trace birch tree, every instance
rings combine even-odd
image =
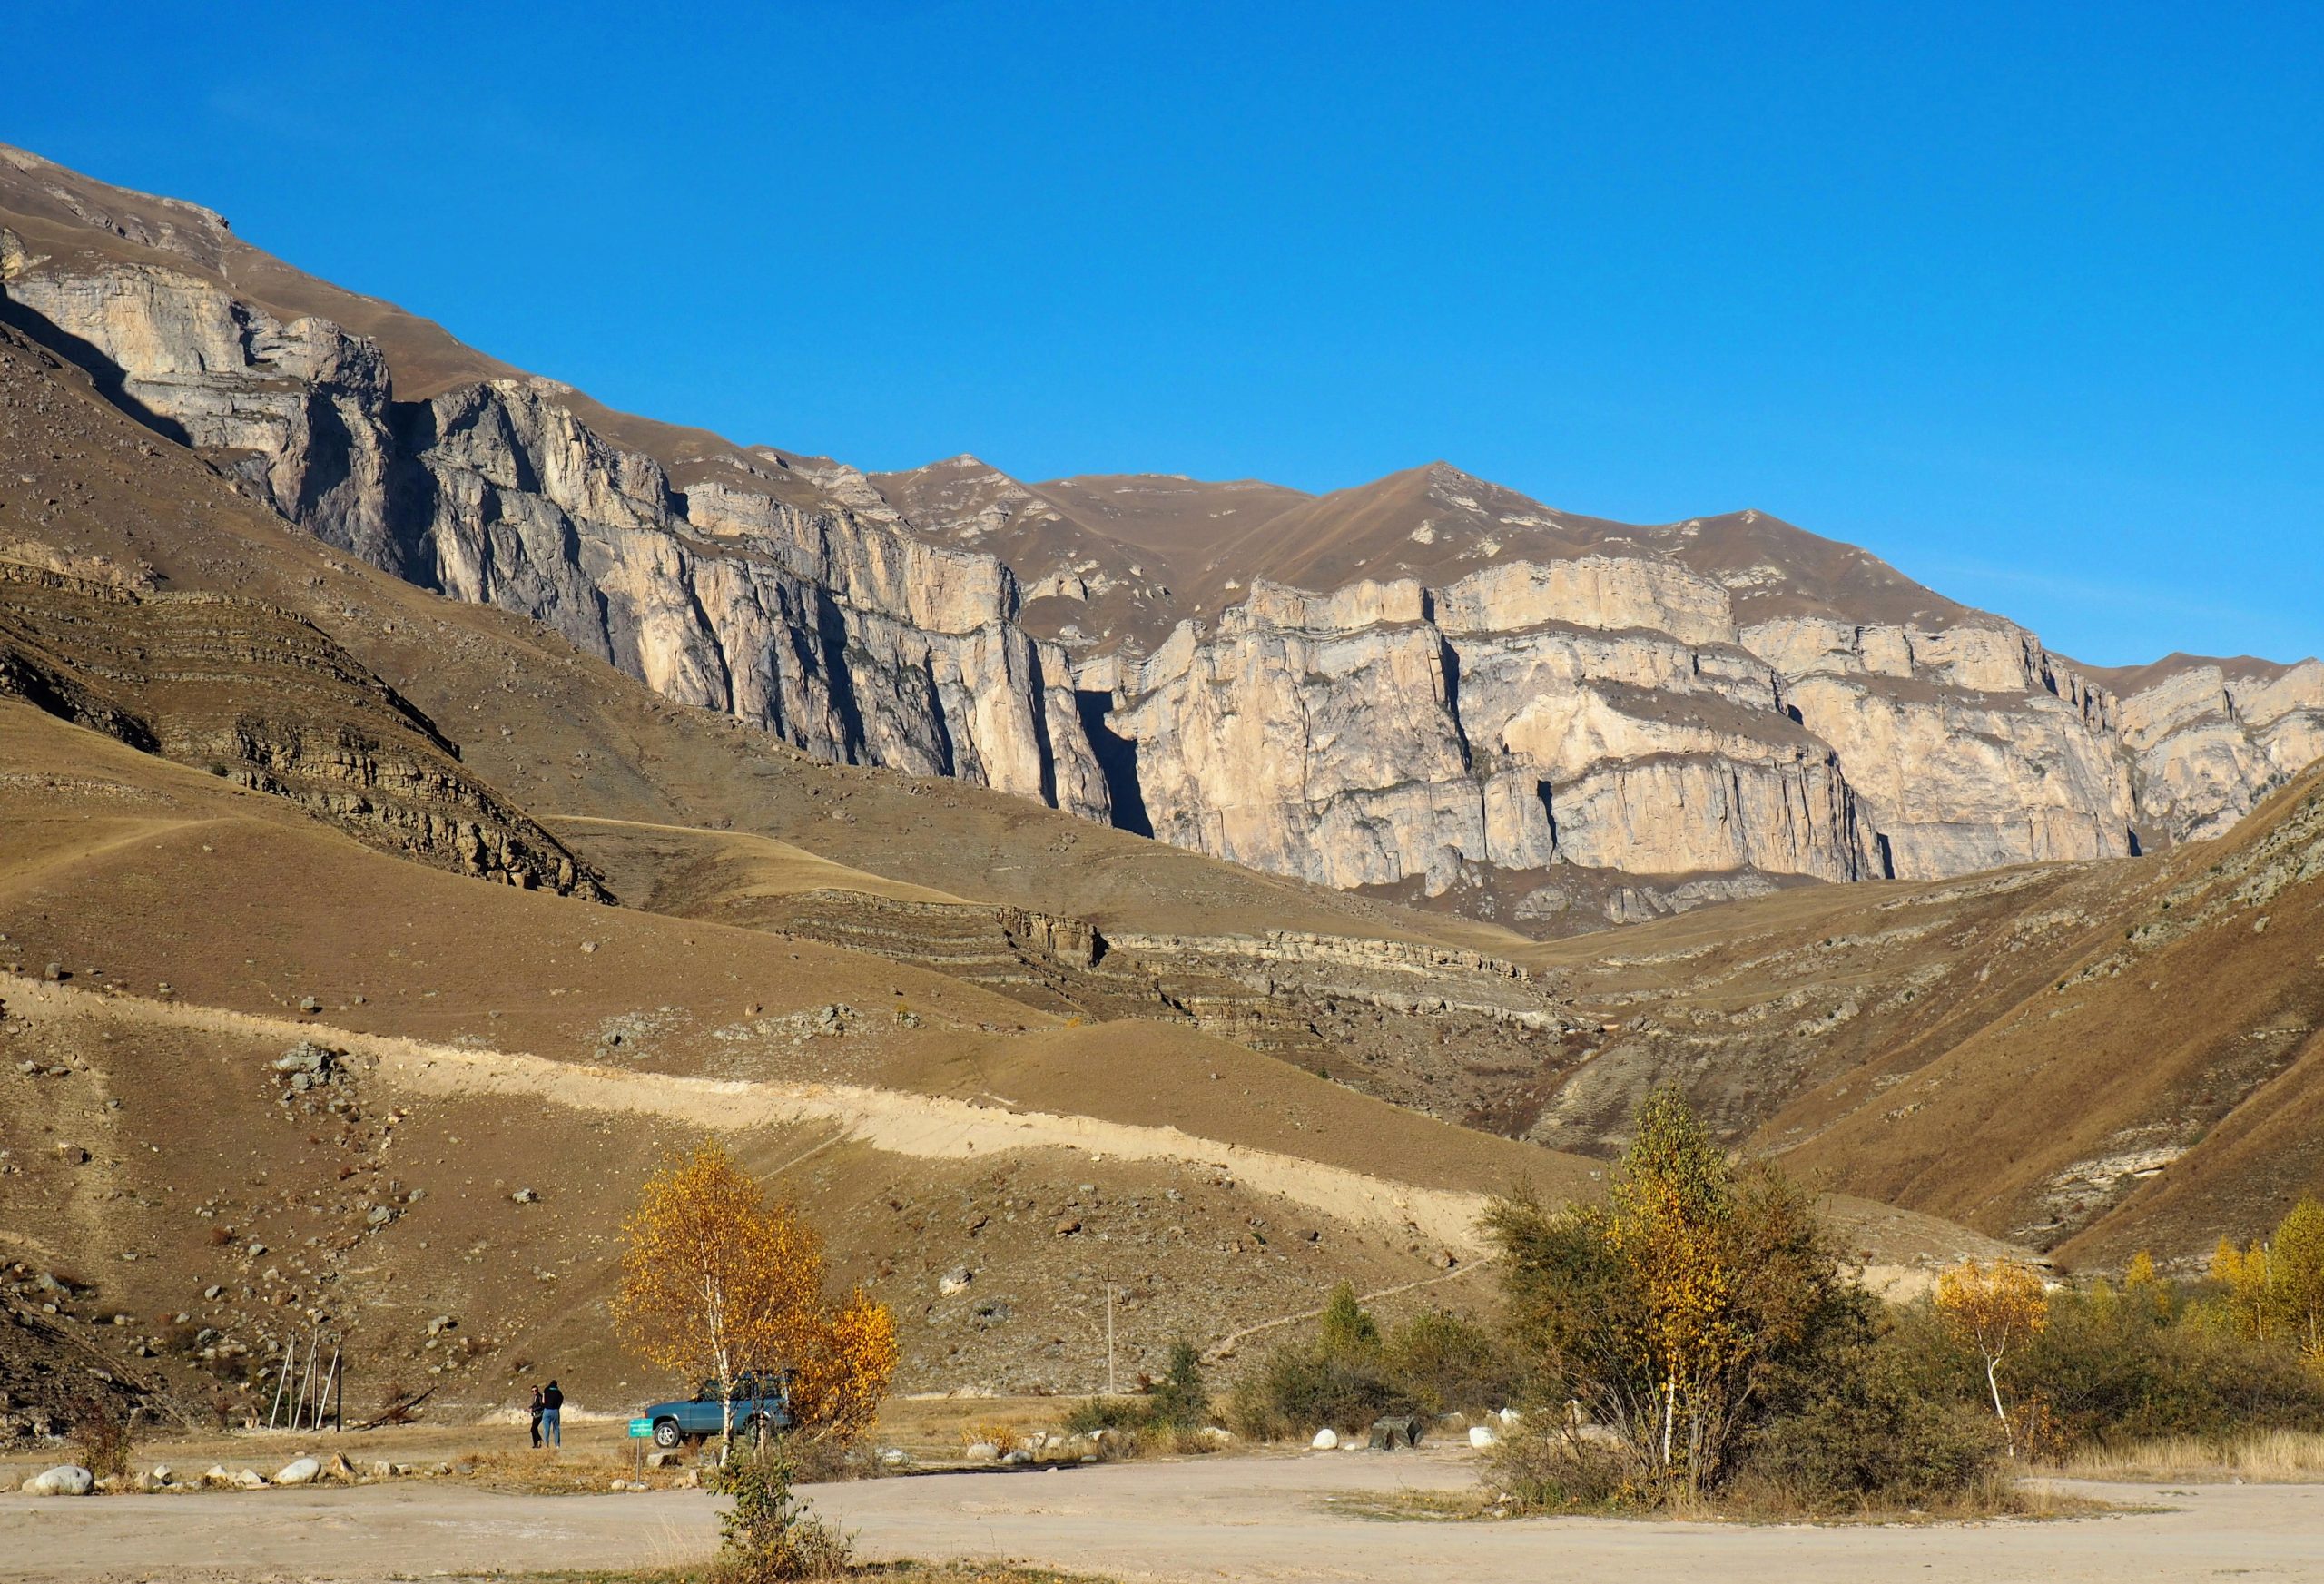
[[[759,1185],[714,1141],[646,1182],[637,1209],[623,1228],[622,1278],[611,1308],[624,1341],[656,1366],[716,1381],[721,1395],[723,1442],[732,1450],[736,1382],[747,1372],[791,1372],[793,1426],[812,1433],[851,1435],[868,1424],[892,1375],[896,1359],[892,1316],[860,1289],[832,1304],[824,1299],[825,1266],[821,1238],[789,1203],[769,1203]]]

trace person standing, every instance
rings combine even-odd
[[[561,1410],[564,1399],[557,1382],[552,1379],[541,1395],[542,1412],[541,1430],[547,1445],[561,1450]]]
[[[532,1390],[529,1412],[531,1446],[537,1451],[544,1445],[543,1423],[546,1409],[545,1397],[542,1388],[537,1384]]]

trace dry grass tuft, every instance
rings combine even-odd
[[[2172,1437],[2079,1451],[2064,1461],[2056,1471],[2069,1478],[2135,1481],[2194,1481],[2236,1479],[2257,1482],[2305,1482],[2324,1480],[2324,1433],[2280,1430],[2250,1432],[2223,1441],[2191,1437]]]

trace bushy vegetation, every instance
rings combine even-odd
[[[2213,1444],[2223,1457],[2263,1440],[2324,1433],[2324,1206],[2303,1201],[2267,1241],[2220,1247],[2207,1282],[2172,1283],[2142,1254],[2119,1283],[2062,1284],[2017,1261],[1968,1262],[1944,1273],[1932,1294],[1896,1305],[1865,1292],[1842,1267],[1807,1196],[1772,1167],[1731,1163],[1672,1088],[1649,1096],[1603,1205],[1551,1208],[1520,1192],[1495,1203],[1486,1225],[1500,1252],[1504,1303],[1497,1328],[1451,1313],[1424,1313],[1385,1330],[1343,1284],[1305,1333],[1274,1347],[1235,1386],[1227,1413],[1236,1431],[1260,1439],[1305,1438],[1321,1427],[1357,1432],[1383,1416],[1524,1408],[1489,1456],[1486,1478],[1504,1506],[1521,1509],[1723,1509],[1763,1512],[2005,1510],[2025,1505],[2014,1475],[2027,1461],[2083,1459],[2139,1445]],[[1075,1428],[1119,1428],[1151,1417],[1093,1402]]]
[[[1068,1433],[1087,1435],[1104,1431],[1115,1438],[1114,1451],[1131,1453],[1158,1447],[1172,1450],[1206,1450],[1196,1433],[1213,1423],[1213,1408],[1198,1350],[1183,1338],[1172,1345],[1164,1376],[1147,1394],[1137,1397],[1094,1397],[1077,1406],[1065,1419]]]
[[[2015,1262],[1968,1263],[1945,1273],[1931,1295],[1892,1308],[1845,1280],[1805,1197],[1771,1169],[1738,1169],[1726,1160],[1673,1090],[1649,1097],[1605,1205],[1551,1211],[1519,1195],[1498,1204],[1488,1225],[1503,1252],[1510,1344],[1534,1372],[1533,1412],[1494,1454],[1489,1477],[1511,1504],[1528,1507],[1689,1506],[1709,1500],[1791,1511],[2008,1505],[2007,1459],[2053,1459],[2160,1438],[2206,1438],[2222,1448],[2261,1433],[2324,1430],[2324,1208],[2304,1202],[2268,1240],[2240,1250],[2222,1244],[2211,1282],[2192,1288],[2164,1281],[2142,1255],[2121,1283],[2063,1286]]]
[[[1993,1457],[1993,1435],[1914,1390],[1912,1361],[1890,1346],[1879,1304],[1845,1277],[1806,1196],[1773,1169],[1736,1170],[1673,1088],[1649,1096],[1605,1204],[1551,1211],[1521,1195],[1497,1204],[1488,1225],[1502,1252],[1512,1340],[1535,1367],[1536,1410],[1497,1454],[1492,1473],[1506,1497],[1522,1506],[1662,1505],[1698,1502],[1746,1479],[1812,1507],[1912,1500],[1958,1490],[1984,1477]]]
[[[1382,1416],[1479,1410],[1502,1405],[1514,1398],[1520,1385],[1514,1355],[1502,1341],[1467,1317],[1442,1312],[1419,1314],[1384,1332],[1344,1282],[1331,1294],[1310,1335],[1278,1344],[1239,1383],[1230,1401],[1229,1422],[1239,1433],[1261,1439],[1304,1438],[1322,1427],[1360,1431]]]
[[[779,1442],[762,1448],[738,1447],[716,1472],[715,1486],[732,1498],[731,1507],[721,1518],[723,1543],[712,1573],[719,1584],[766,1584],[770,1581],[838,1578],[847,1573],[851,1549],[845,1536],[815,1516],[792,1494],[793,1474]]]
[[[105,1393],[91,1388],[75,1393],[67,1403],[66,1413],[77,1461],[97,1478],[123,1477],[131,1473],[134,1442],[131,1412]]]

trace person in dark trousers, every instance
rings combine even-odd
[[[544,1392],[540,1386],[537,1385],[533,1388],[529,1410],[531,1445],[537,1450],[543,1446],[543,1422],[546,1408]]]
[[[541,1430],[548,1445],[561,1450],[561,1410],[564,1399],[557,1382],[551,1380],[541,1395],[542,1412]]]

